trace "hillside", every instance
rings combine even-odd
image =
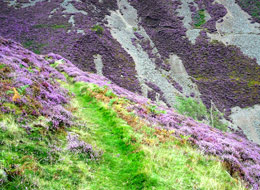
[[[82,71],[66,59],[56,54],[51,54],[40,56],[23,48],[18,43],[0,38],[1,107],[0,128],[1,132],[0,183],[3,189],[173,189],[245,189],[250,186],[255,190],[259,188],[260,146],[248,140],[240,134],[224,132],[179,114],[171,108],[159,105],[152,101],[120,87],[106,78],[92,73]]]
[[[0,5],[0,189],[96,189],[178,189],[251,189],[256,190],[260,189],[260,18],[260,0],[91,0],[1,0]]]
[[[224,119],[233,123],[233,129],[242,128],[247,137],[255,142],[260,143],[260,108],[259,104],[260,98],[260,60],[259,53],[260,41],[259,2],[255,0],[158,0],[76,0],[16,0],[12,1],[4,0],[0,2],[0,35],[8,39],[12,39],[20,43],[25,47],[38,54],[46,54],[53,52],[70,60],[79,68],[84,71],[93,72],[104,76],[119,86],[171,107],[176,104],[176,96],[187,96],[200,100],[210,109],[218,110],[224,114]]]

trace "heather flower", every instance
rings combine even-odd
[[[69,150],[76,153],[84,153],[88,155],[92,159],[98,159],[96,158],[100,157],[100,152],[94,151],[92,145],[88,144],[85,142],[81,140],[79,140],[79,136],[77,134],[73,134],[69,132],[67,136],[68,145],[67,148]]]
[[[26,77],[21,76],[17,78],[16,77],[16,82],[20,85],[18,86],[27,85],[32,85],[33,83],[34,82],[30,79]]]
[[[47,62],[39,56],[31,53],[29,58],[26,58],[29,54],[28,50],[21,48],[19,44],[0,38],[0,51],[2,56],[0,62],[5,64],[9,72],[3,76],[9,78],[11,82],[7,90],[13,89],[13,93],[9,94],[5,93],[3,97],[4,102],[10,102],[15,103],[18,107],[22,108],[22,114],[18,116],[17,121],[21,120],[25,121],[28,116],[35,116],[44,115],[49,117],[49,119],[53,120],[53,128],[57,129],[63,125],[68,126],[72,125],[72,114],[67,111],[63,106],[65,104],[69,102],[69,95],[67,91],[60,87],[59,83],[56,82],[55,79],[61,79],[65,80],[64,76],[55,69],[48,66]],[[24,61],[29,64],[31,68],[37,68],[37,72],[30,72],[23,66],[19,66],[20,63]],[[6,113],[12,113],[13,110],[11,110],[7,107],[1,105],[1,112]],[[26,126],[23,126],[29,133],[29,128]]]
[[[32,128],[30,126],[26,125],[21,125],[21,128],[24,128],[26,130],[27,134],[31,134],[31,132]]]

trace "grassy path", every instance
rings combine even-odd
[[[69,88],[76,96],[75,98],[77,102],[81,118],[85,118],[94,125],[90,128],[93,132],[93,139],[104,152],[103,159],[99,165],[92,165],[96,170],[94,173],[95,178],[88,189],[117,190],[123,190],[154,189],[163,190],[167,189],[171,190],[190,189],[210,190],[217,189],[223,190],[234,189],[243,189],[243,187],[228,175],[224,170],[221,163],[210,157],[206,157],[189,146],[178,145],[179,141],[163,143],[157,146],[147,146],[143,144],[139,144],[140,140],[140,135],[133,131],[131,127],[127,125],[125,121],[117,117],[115,113],[101,105],[96,99],[86,95],[82,96],[80,92],[80,84],[77,83]]]
[[[135,140],[133,132],[131,127],[127,125],[125,121],[117,118],[116,114],[104,108],[95,100],[87,95],[81,96],[79,88],[75,87],[70,90],[76,95],[76,99],[81,106],[80,111],[82,117],[87,118],[91,122],[95,124],[93,129],[94,133],[94,138],[98,146],[104,151],[103,158],[95,173],[96,179],[94,184],[92,184],[90,189],[107,189],[134,189],[132,190],[144,189],[145,187],[152,186],[155,181],[151,180],[147,173],[143,171],[144,159],[144,152],[140,149],[140,145]]]

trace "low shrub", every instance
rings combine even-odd
[[[204,104],[200,101],[196,101],[194,98],[188,97],[189,98],[178,96],[177,99],[177,103],[175,106],[175,107],[179,113],[193,118],[194,119],[200,121],[207,121],[208,124],[223,131],[226,131],[227,129],[227,125],[222,122],[221,119],[223,116],[223,114],[221,113],[212,105],[210,110],[208,110]]]

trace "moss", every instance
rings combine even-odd
[[[37,24],[32,27],[38,29],[41,28],[46,28],[59,29],[63,28],[64,29],[68,27],[68,25],[60,24],[55,24],[51,25],[45,24]]]
[[[104,28],[101,26],[99,25],[95,25],[90,29],[95,32],[97,33],[95,34],[102,35],[104,31]]]
[[[37,24],[32,26],[34,28],[48,28],[48,25],[46,24]]]
[[[23,43],[22,44],[24,48],[32,50],[35,54],[41,54],[41,49],[46,46],[48,46],[48,44],[40,43],[37,42],[33,40],[27,40]]]
[[[237,81],[241,81],[242,79],[239,77],[237,77],[233,75],[229,76],[230,79],[233,79]]]
[[[59,24],[61,25],[58,24],[54,24],[56,25],[51,25],[51,28],[54,29],[59,29],[63,28],[64,29],[68,27],[67,25]]]
[[[34,40],[29,40],[25,41],[23,44],[22,42],[23,47],[27,48],[28,49],[34,44]]]
[[[195,22],[194,25],[196,28],[200,28],[200,26],[206,23],[205,16],[206,18],[205,14],[205,10],[203,9],[202,9],[198,11],[196,17],[195,15],[194,22]]]
[[[260,81],[253,80],[249,80],[251,81],[248,81],[248,86],[250,87],[257,86],[255,85],[260,86]]]
[[[205,75],[206,76],[199,74],[197,75],[195,75],[194,78],[199,81],[209,81],[216,80],[216,77],[211,76],[209,79],[209,77]]]

